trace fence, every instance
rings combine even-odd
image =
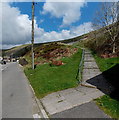
[[[83,69],[84,57],[85,50],[83,48],[82,53],[82,55],[81,60],[79,65],[77,74],[76,79],[78,80],[78,84],[81,84],[82,80],[82,73]]]

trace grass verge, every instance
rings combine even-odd
[[[97,104],[105,113],[109,115],[113,118],[118,118],[119,120],[119,101],[116,100],[111,98],[107,95],[105,95],[95,100]]]
[[[25,68],[25,73],[31,84],[35,92],[37,97],[40,98],[41,98],[50,93],[62,90],[73,87],[77,86],[77,81],[76,77],[78,69],[79,64],[81,59],[82,51],[80,48],[77,53],[76,53],[70,57],[68,57],[62,58],[62,60],[65,64],[61,66],[56,66],[52,67],[48,64],[41,65],[37,66],[35,70],[33,70],[30,68]]]
[[[94,57],[96,61],[96,62],[98,65],[99,69],[103,72],[109,69],[117,64],[119,64],[119,57],[115,58],[102,58],[98,56],[95,54],[94,53]]]
[[[115,99],[113,99],[109,96],[107,95],[105,95],[95,100],[97,104],[105,113],[109,115],[113,118],[118,118],[119,120],[119,101]],[[105,58],[107,59],[102,58],[98,57],[100,56],[94,55],[94,57],[101,71],[103,72],[109,69],[117,64],[119,64],[119,58]]]

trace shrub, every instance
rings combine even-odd
[[[23,66],[28,64],[28,63],[25,58],[23,58],[19,60],[19,64],[21,64]]]
[[[52,64],[51,62],[50,66],[59,66],[63,65],[63,62],[61,60],[57,61],[52,60]]]

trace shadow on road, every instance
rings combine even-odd
[[[116,64],[116,65],[106,71],[105,71],[101,74],[95,77],[88,80],[87,79],[87,83],[91,83],[90,84],[95,86],[104,93],[110,96],[110,97],[119,101],[119,64]]]

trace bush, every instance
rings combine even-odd
[[[28,64],[28,63],[25,58],[23,58],[19,60],[19,64],[21,64],[23,66]]]
[[[51,61],[53,62],[49,65],[52,66],[59,66],[63,65],[63,63],[60,59],[59,61]]]

